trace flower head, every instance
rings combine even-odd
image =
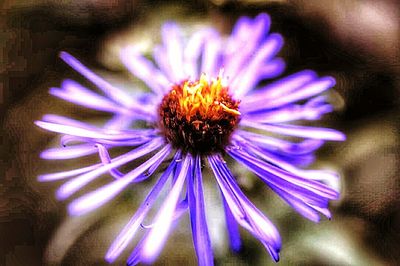
[[[230,95],[228,91],[228,87],[222,84],[222,73],[215,79],[209,82],[203,73],[198,81],[185,81],[180,85],[175,85],[168,94],[165,95],[159,108],[160,122],[160,127],[169,142],[176,147],[193,154],[202,153],[209,153],[218,151],[222,151],[229,142],[230,136],[238,124],[240,115],[239,108],[239,101],[234,100]]]
[[[203,29],[195,33],[186,41],[182,38],[180,29],[176,24],[166,23],[162,28],[163,45],[155,47],[154,56],[157,67],[139,53],[135,47],[128,47],[122,50],[120,58],[126,67],[137,77],[144,81],[151,91],[140,95],[133,95],[117,88],[93,72],[68,53],[62,52],[60,58],[99,88],[102,94],[96,93],[71,80],[65,80],[59,88],[51,88],[50,93],[65,100],[93,109],[111,113],[114,117],[100,127],[56,115],[46,115],[35,124],[45,129],[62,134],[61,140],[63,147],[46,150],[40,155],[46,159],[60,159],[75,158],[98,153],[99,163],[82,168],[39,176],[40,181],[49,181],[70,178],[57,190],[57,197],[62,200],[69,197],[89,183],[105,174],[110,174],[115,180],[72,201],[67,209],[71,215],[83,215],[105,204],[129,186],[158,174],[157,181],[134,215],[113,242],[106,255],[106,261],[113,262],[132,240],[168,180],[172,184],[150,227],[143,229],[145,233],[128,260],[129,265],[140,262],[151,263],[159,255],[175,220],[188,210],[190,216],[194,246],[200,265],[213,265],[213,253],[206,218],[203,191],[202,166],[207,162],[215,177],[217,186],[221,192],[231,247],[235,250],[240,248],[239,224],[260,241],[275,261],[279,260],[281,241],[277,230],[267,217],[255,207],[243,193],[224,159],[225,155],[231,157],[255,174],[299,213],[310,220],[318,222],[321,214],[331,218],[327,203],[340,197],[337,189],[338,175],[330,171],[303,169],[314,160],[313,153],[326,141],[342,141],[346,137],[337,130],[291,124],[295,121],[317,119],[333,109],[323,92],[334,86],[335,82],[331,77],[318,77],[313,71],[305,70],[263,86],[257,85],[263,80],[276,77],[283,72],[284,62],[275,56],[283,44],[280,34],[267,34],[271,20],[265,13],[253,19],[244,17],[239,20],[228,38],[223,38],[212,28]],[[118,168],[144,156],[150,157],[137,167],[123,174]],[[108,151],[119,147],[133,147],[130,151],[112,159]],[[168,167],[159,174],[156,169],[171,156],[171,161]],[[137,121],[147,121],[146,129],[135,127]],[[280,139],[277,133],[286,137]]]

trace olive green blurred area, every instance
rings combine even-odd
[[[272,17],[272,31],[281,33],[285,40],[285,46],[279,55],[287,61],[287,74],[303,69],[313,69],[322,75],[332,75],[338,80],[332,96],[337,111],[314,124],[340,129],[348,135],[347,141],[342,143],[327,143],[318,153],[319,158],[313,167],[333,169],[341,173],[341,199],[331,203],[332,221],[324,219],[317,225],[301,217],[261,182],[238,165],[232,167],[244,192],[276,225],[282,236],[281,261],[276,265],[400,265],[400,151],[399,147],[400,107],[400,7],[398,1],[348,0],[317,1],[295,0],[265,1],[253,0],[130,1],[82,0],[61,1],[51,0],[28,1],[5,0],[0,5],[0,107],[1,111],[0,164],[0,265],[107,265],[103,258],[108,246],[135,211],[156,178],[142,184],[135,185],[112,202],[91,214],[81,217],[68,217],[66,210],[68,202],[56,202],[54,194],[60,183],[39,183],[36,178],[39,174],[76,168],[97,160],[91,157],[82,160],[46,161],[39,158],[40,151],[57,143],[58,139],[55,135],[36,128],[32,123],[46,113],[55,113],[97,123],[107,118],[103,114],[77,107],[50,96],[47,92],[50,87],[59,85],[64,78],[71,78],[90,86],[85,80],[65,65],[58,57],[59,51],[68,51],[118,86],[131,90],[143,89],[142,84],[127,73],[117,59],[119,49],[127,44],[134,43],[140,46],[144,53],[150,55],[153,45],[160,41],[160,27],[166,20],[175,20],[182,26],[186,35],[205,25],[211,25],[228,35],[236,19],[243,15],[253,16],[265,11]],[[219,192],[211,173],[205,173],[204,177],[208,221],[217,265],[275,265],[260,243],[242,229],[243,250],[236,254],[229,250]],[[156,265],[197,265],[192,243],[189,220],[187,215],[177,223]],[[136,239],[116,263],[122,266],[134,247]],[[110,180],[105,178],[87,188],[82,193],[92,190]]]

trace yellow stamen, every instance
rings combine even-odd
[[[195,82],[187,81],[183,83],[182,90],[182,94],[179,100],[179,104],[181,111],[185,113],[186,117],[189,121],[191,116],[197,113],[202,117],[207,117],[214,114],[209,114],[209,112],[218,113],[219,111],[223,111],[231,114],[237,116],[241,115],[239,111],[228,107],[227,105],[220,102],[224,100],[221,97],[223,89],[226,93],[227,88],[223,86],[222,81],[222,71],[219,75],[216,80],[215,78],[210,82],[205,74],[202,74],[199,80]]]
[[[226,112],[236,115],[240,115],[240,112],[236,110],[229,108],[225,105],[223,103],[219,103],[219,104]]]

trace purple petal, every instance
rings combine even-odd
[[[245,69],[241,71],[231,83],[231,88],[234,96],[241,98],[240,97],[245,94],[255,86],[258,76],[257,70],[267,61],[277,54],[281,48],[283,44],[283,40],[280,34],[271,34],[264,42],[259,48],[256,53],[251,59]]]
[[[148,234],[144,240],[143,245],[140,252],[140,256],[141,260],[145,263],[152,263],[156,258],[160,252],[162,247],[165,242],[172,224],[174,212],[186,178],[189,173],[188,172],[189,167],[191,159],[189,153],[183,161],[181,170],[166,199],[160,209],[155,218],[155,222],[156,226],[150,230]]]
[[[64,179],[69,177],[74,176],[88,172],[89,172],[96,169],[102,165],[100,164],[96,164],[94,165],[89,166],[82,168],[76,169],[68,171],[66,171],[55,173],[40,175],[38,177],[38,181],[45,182],[50,181],[54,181]]]
[[[291,92],[303,87],[303,86],[317,78],[315,72],[308,70],[304,70],[296,73],[272,83],[259,90],[254,91],[242,99],[241,105],[247,106],[247,105],[251,106],[253,102],[258,102],[260,99],[269,100],[277,98],[291,93]]]
[[[311,106],[307,104],[302,105],[289,105],[276,109],[268,110],[255,113],[246,114],[242,109],[240,110],[242,114],[242,120],[247,120],[251,122],[266,123],[277,123],[290,122],[300,120],[314,120],[318,119],[323,115],[332,111],[333,111],[333,107],[329,104],[322,105],[316,106],[318,105]]]
[[[74,69],[98,87],[107,95],[112,99],[121,104],[129,108],[135,106],[133,99],[127,94],[121,90],[115,87],[96,74],[81,63],[75,58],[71,55],[66,52],[61,52],[60,55],[61,59],[63,60]]]
[[[235,24],[230,37],[232,38],[236,38],[234,40],[238,38],[245,38],[248,36],[250,28],[250,26],[252,22],[250,18],[246,16],[241,16]],[[233,40],[232,43],[234,43]]]
[[[222,196],[225,215],[225,219],[226,221],[229,238],[230,244],[231,249],[235,252],[238,252],[241,248],[242,243],[241,242],[240,233],[238,225],[227,203],[225,198],[222,193]]]
[[[336,141],[344,141],[347,137],[341,132],[333,129],[325,128],[313,127],[293,125],[283,124],[263,124],[254,122],[246,121],[241,121],[241,125],[271,132],[285,135],[289,136],[293,136],[297,137],[314,139]]]
[[[111,245],[106,254],[105,259],[111,264],[121,253],[127,246],[134,236],[137,230],[140,226],[147,214],[150,210],[171,174],[177,163],[178,158],[180,158],[181,154],[180,152],[177,152],[174,157],[171,163],[168,167],[163,173],[158,180],[149,193],[146,198],[138,209],[135,214],[129,221],[118,235]]]
[[[308,219],[314,222],[319,222],[320,220],[320,215],[317,213],[319,212],[326,216],[329,220],[331,217],[331,215],[328,209],[326,208],[328,204],[327,201],[323,208],[322,207],[316,206],[306,201],[301,197],[299,195],[290,193],[275,186],[269,186],[280,196],[292,207],[303,216]]]
[[[252,35],[255,41],[260,40],[268,33],[270,27],[271,21],[271,20],[268,14],[264,13],[262,13],[257,16],[257,17],[254,18],[252,28]]]
[[[325,201],[325,199],[337,199],[339,195],[338,192],[332,189],[326,185],[313,180],[309,180],[305,178],[297,176],[281,169],[269,163],[260,160],[242,151],[235,149],[227,150],[228,154],[248,168],[251,171],[258,175],[262,180],[268,184],[279,187],[279,188],[292,191],[292,193],[297,193],[314,200],[318,202]]]
[[[76,120],[58,115],[52,114],[47,114],[43,116],[42,120],[45,122],[59,124],[71,126],[75,127],[84,128],[90,130],[94,130],[98,129],[96,127],[86,123]]]
[[[167,53],[165,47],[160,45],[158,45],[154,47],[153,52],[153,57],[158,66],[164,75],[165,75],[169,82],[174,83],[175,83],[175,77],[172,68],[171,68],[169,63],[168,58],[166,55]]]
[[[225,69],[227,76],[232,77],[236,77],[239,73],[240,70],[246,66],[250,58],[255,52],[258,47],[260,42],[265,34],[268,32],[270,24],[270,17],[266,14],[261,14],[252,21],[248,17],[244,17],[240,18],[236,24],[230,37],[227,42],[225,56]]]
[[[237,222],[244,227],[257,238],[275,250],[279,251],[281,243],[279,234],[274,225],[251,203],[241,191],[224,162],[216,155],[208,156],[210,165],[213,171],[223,195]]]
[[[49,93],[67,101],[90,108],[92,109],[114,113],[127,114],[132,114],[132,112],[126,108],[122,107],[106,98],[99,95],[85,88],[78,83],[71,80],[64,80],[60,88],[51,88]]]
[[[214,265],[213,260],[213,253],[207,224],[206,219],[204,201],[202,178],[201,169],[201,159],[199,155],[197,155],[192,163],[194,167],[194,174],[188,177],[188,193],[190,209],[190,216],[192,228],[192,234],[199,265],[209,266],[210,265]]]
[[[39,155],[43,159],[49,159],[53,160],[64,159],[69,159],[76,158],[96,153],[97,151],[96,147],[92,144],[84,144],[80,145],[71,146],[67,147],[57,148],[48,149],[44,151]]]
[[[177,205],[173,215],[172,217],[172,221],[175,221],[181,218],[182,215],[186,213],[189,207],[188,202],[187,196],[186,195],[185,199],[181,200]],[[150,229],[156,226],[157,225],[156,223],[146,224],[141,223],[141,225],[140,226],[145,229]]]
[[[101,206],[113,198],[118,194],[125,188],[136,178],[145,171],[152,165],[158,162],[162,162],[170,153],[172,149],[170,145],[167,145],[152,157],[142,164],[124,176],[102,187],[79,198],[71,202],[69,206],[68,205],[68,210],[71,215],[82,215],[87,213]]]
[[[170,83],[166,77],[157,69],[154,66],[151,62],[139,53],[135,47],[130,46],[125,48],[121,50],[120,58],[122,62],[127,68],[131,73],[140,79],[157,95],[163,95],[170,85]]]
[[[113,159],[111,163],[102,166],[94,170],[79,176],[67,182],[60,187],[57,191],[56,195],[58,199],[62,200],[67,198],[87,184],[101,175],[107,172],[111,169],[118,167],[129,162],[147,154],[151,152],[159,147],[163,144],[164,140],[160,138],[151,141],[125,154],[120,156]]]
[[[247,59],[257,46],[257,43],[253,42],[249,42],[249,36],[248,36],[251,32],[250,25],[251,23],[249,17],[241,17],[236,23],[231,35],[230,36],[226,45],[225,56],[225,68],[226,74],[230,77],[235,77],[238,73],[244,61]],[[239,50],[242,53],[238,53]]]
[[[136,117],[131,115],[124,115],[116,114],[109,120],[105,123],[104,127],[108,129],[115,130],[119,130],[126,129],[131,125],[134,120],[136,120]]]
[[[258,84],[261,80],[266,79],[268,79],[276,77],[283,73],[283,70],[284,72],[286,66],[285,61],[281,58],[276,58],[272,60],[263,65],[261,65],[257,71],[258,77],[256,75],[256,81],[255,79],[254,84]]]
[[[332,219],[332,215],[328,208],[322,208],[317,206],[313,206],[313,210],[314,209],[319,212],[323,214],[324,216],[330,220]]]
[[[178,25],[172,22],[168,22],[163,25],[162,30],[162,35],[163,43],[166,52],[165,56],[168,58],[169,66],[174,77],[170,77],[175,83],[179,83],[186,78],[183,69],[183,54],[182,35],[181,31]]]
[[[96,144],[96,148],[97,146],[99,156],[103,165],[112,163],[111,162],[111,159],[107,149],[104,145],[100,144]],[[110,175],[115,178],[117,179],[122,177],[125,175],[118,170],[119,169],[113,168],[109,170]]]
[[[221,40],[218,38],[211,38],[205,43],[202,60],[201,65],[201,71],[202,73],[206,73],[208,76],[213,77],[217,76],[220,69],[221,51]]]
[[[255,155],[266,161],[271,163],[283,169],[296,175],[307,179],[312,180],[320,181],[326,184],[337,192],[339,176],[334,172],[319,170],[306,170],[300,169],[296,167],[284,160],[279,157],[272,154],[264,150],[258,148],[250,142],[246,142],[245,147],[246,145],[246,151]]]
[[[268,251],[271,256],[274,260],[276,262],[278,262],[280,259],[279,254],[279,250],[277,250],[273,248],[266,243],[262,241],[261,241],[266,250]]]
[[[190,38],[184,50],[184,67],[185,73],[189,78],[193,80],[199,78],[199,72],[198,61],[201,55],[205,45],[208,41],[213,39],[220,38],[217,32],[212,28],[206,28],[198,31],[193,34]]]
[[[140,263],[141,259],[140,254],[141,256],[141,251],[143,247],[143,245],[146,235],[148,235],[148,232],[138,243],[135,248],[130,255],[127,261],[127,266],[131,266],[136,265],[139,263]]]
[[[125,140],[141,138],[137,131],[133,130],[128,130],[120,131],[103,129],[91,127],[79,127],[63,124],[54,123],[41,121],[35,121],[35,124],[40,127],[49,131],[64,134],[80,137],[92,139],[118,140]]]
[[[296,207],[300,204],[305,205],[307,208],[312,205],[324,207],[327,207],[328,199],[322,196],[316,194],[307,189],[308,188],[303,189],[297,186],[298,185],[293,186],[292,184],[284,182],[284,179],[280,182],[276,180],[265,172],[264,173],[254,166],[250,166],[252,167],[250,170],[255,173],[273,190],[279,195],[281,195],[290,204],[292,204],[291,199],[295,199],[301,203],[293,205]],[[292,197],[288,199],[285,193],[292,195]]]
[[[311,207],[299,199],[293,196],[289,193],[274,186],[270,187],[281,197],[292,207],[299,213],[306,218],[316,223],[320,221],[320,217],[318,213]]]
[[[294,143],[289,141],[276,138],[265,135],[247,131],[243,130],[236,130],[234,137],[239,136],[245,139],[249,142],[254,143],[258,146],[267,150],[282,153],[295,155],[299,155],[311,153],[321,147],[324,143],[324,141],[316,139],[307,139],[297,143]]]
[[[60,143],[63,146],[67,146],[71,143],[76,143],[74,142],[83,143],[88,143],[94,146],[96,143],[112,147],[124,146],[125,147],[132,146],[137,147],[135,146],[141,145],[151,140],[158,136],[152,133],[151,129],[143,130],[136,130],[134,131],[137,137],[124,140],[125,139],[119,140],[96,139],[91,138],[79,137],[67,135],[63,135],[61,138]],[[132,130],[129,131],[133,134]]]
[[[171,84],[176,82],[175,79],[175,75],[172,68],[171,68],[167,54],[166,47],[165,47],[161,45],[156,45],[153,50],[153,57],[157,65],[168,80]]]
[[[309,139],[296,143],[294,143],[287,141],[274,138],[268,138],[268,136],[240,130],[237,130],[233,136],[233,141],[241,143],[245,142],[247,146],[251,141],[259,149],[264,153],[271,154],[277,156],[289,164],[304,168],[310,166],[315,160],[316,156],[312,153],[321,146],[325,142],[321,140]],[[267,137],[266,139],[263,137]]]
[[[241,107],[245,112],[258,111],[256,110],[270,109],[279,107],[301,100],[303,100],[321,93],[324,91],[329,89],[335,85],[335,80],[330,77],[324,77],[317,80],[313,81],[294,91],[290,93],[268,101],[264,98],[259,98],[258,101],[254,101],[250,104],[245,104]]]

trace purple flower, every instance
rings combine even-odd
[[[238,250],[241,244],[238,225],[242,226],[261,242],[275,261],[279,260],[281,241],[277,228],[244,195],[223,158],[230,156],[254,173],[299,213],[310,220],[318,222],[321,214],[329,218],[328,202],[339,198],[337,174],[329,171],[303,169],[314,160],[313,152],[326,141],[344,141],[345,135],[333,129],[297,125],[290,122],[306,120],[316,120],[333,109],[323,92],[335,85],[333,77],[318,77],[313,71],[305,70],[260,87],[260,81],[280,75],[284,69],[284,60],[275,57],[284,43],[280,34],[268,34],[271,19],[264,13],[254,18],[242,17],[236,24],[229,38],[222,38],[215,29],[207,28],[195,32],[188,40],[183,40],[179,26],[167,22],[162,29],[163,44],[155,47],[153,56],[157,66],[140,54],[135,47],[125,47],[119,57],[131,73],[141,79],[152,91],[138,95],[133,95],[117,88],[90,70],[68,53],[62,52],[60,58],[99,88],[101,93],[94,92],[71,80],[65,80],[59,88],[50,88],[51,94],[73,103],[112,114],[113,118],[100,127],[55,115],[47,115],[35,123],[44,129],[62,134],[63,147],[46,150],[40,156],[45,159],[70,159],[98,153],[99,163],[78,169],[38,176],[40,181],[50,181],[70,178],[57,190],[57,199],[64,200],[94,180],[108,173],[115,180],[72,201],[68,207],[70,215],[83,215],[105,204],[134,183],[142,181],[155,174],[161,163],[171,158],[169,166],[164,170],[142,204],[111,245],[105,258],[112,263],[127,246],[142,226],[146,232],[127,261],[130,266],[139,262],[152,263],[159,254],[176,219],[189,210],[193,241],[199,265],[213,265],[213,253],[206,220],[203,191],[202,168],[208,162],[221,192],[231,249]],[[141,224],[163,189],[167,189],[167,194],[151,225],[147,228]],[[133,170],[122,173],[120,167],[146,155],[148,159]],[[113,158],[109,154],[109,150],[119,147],[132,147],[131,151]],[[146,128],[138,128],[138,122],[145,121]],[[165,185],[169,179],[171,187]]]

